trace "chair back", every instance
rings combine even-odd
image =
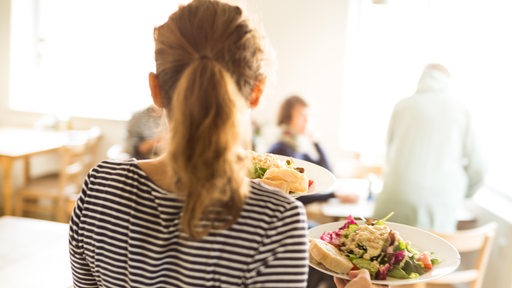
[[[94,164],[98,144],[101,137],[101,130],[95,127],[88,130],[70,134],[70,139],[67,144],[60,148],[60,163],[58,173],[47,174],[42,177],[27,177],[23,186],[17,191],[16,200],[16,215],[22,216],[26,213],[39,216],[44,215],[44,219],[55,220],[63,222],[68,222],[70,215],[83,184],[84,178]]]
[[[59,174],[59,179],[61,191],[66,191],[62,189],[71,184],[77,183],[79,181],[81,182],[85,173],[86,167],[86,157],[87,147],[85,143],[83,144],[68,146],[63,146],[60,151],[61,157],[61,162]]]
[[[62,148],[63,161],[62,166],[65,170],[61,171],[60,175],[61,181],[61,203],[59,211],[62,213],[58,218],[66,221],[71,214],[82,187],[85,176],[96,163],[95,161],[97,152],[101,137],[101,130],[97,127],[92,127],[87,132],[87,138],[85,142],[78,145],[66,146]]]
[[[57,219],[65,222],[68,215],[65,203],[70,199],[76,199],[76,197],[80,192],[83,182],[85,176],[88,171],[88,149],[87,142],[83,143],[64,146],[60,149],[61,163],[59,172],[58,183],[59,187],[58,204],[56,209],[57,213]]]
[[[453,245],[461,253],[466,253],[471,252],[476,253],[476,263],[474,263],[473,267],[463,270],[458,270],[446,276],[433,280],[427,283],[440,284],[446,284],[469,283],[469,288],[481,288],[484,280],[485,273],[490,256],[497,228],[497,223],[491,222],[481,226],[471,229],[463,230],[459,230],[454,233],[435,233],[439,236],[445,239]]]
[[[86,143],[86,152],[85,159],[86,169],[88,170],[92,168],[96,163],[95,162],[96,157],[98,148],[101,138],[102,135],[101,130],[99,127],[93,127],[88,130],[88,137]]]

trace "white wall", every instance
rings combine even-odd
[[[345,23],[348,1],[342,0],[324,0],[320,1],[308,0],[260,0],[256,1],[248,1],[250,11],[257,15],[276,53],[277,76],[268,83],[267,91],[258,108],[253,113],[254,117],[263,125],[263,132],[267,139],[266,144],[275,140],[274,135],[276,128],[276,116],[278,107],[283,99],[293,93],[303,96],[310,104],[312,126],[316,129],[316,134],[324,145],[330,157],[336,157],[339,153],[339,141],[338,134],[340,122],[339,112],[341,107],[342,90]]]

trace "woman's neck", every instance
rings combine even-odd
[[[158,157],[151,159],[141,160],[137,161],[137,165],[142,169],[151,180],[154,184],[167,191],[172,191],[171,183],[169,175],[171,175],[171,170],[172,172],[171,166],[165,154]]]

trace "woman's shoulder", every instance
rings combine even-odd
[[[137,165],[135,159],[127,160],[112,160],[108,159],[110,160],[103,160],[98,163],[93,167],[91,171],[94,171],[98,173],[114,173],[124,171],[132,171],[132,173],[136,173],[137,170],[142,172],[140,168]]]
[[[144,198],[161,197],[166,199],[175,198],[168,192],[156,185],[139,166],[136,160],[123,161],[119,160],[103,160],[90,170],[87,176],[88,188],[92,193],[124,195],[136,195],[140,199]]]
[[[151,182],[147,176],[141,168],[137,164],[135,159],[131,160],[102,160],[91,169],[88,174],[88,180],[93,181],[96,179],[100,179],[104,182],[138,182],[139,185],[141,181],[142,182]]]

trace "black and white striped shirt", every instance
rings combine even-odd
[[[201,241],[193,241],[180,237],[179,226],[182,203],[175,195],[160,188],[153,183],[135,162],[123,162],[103,161],[93,168],[86,178],[84,185],[71,219],[69,241],[74,287],[292,287],[306,287],[308,264],[305,211],[302,204],[281,192],[270,190],[252,181],[249,196],[238,221],[229,229],[212,232]]]

